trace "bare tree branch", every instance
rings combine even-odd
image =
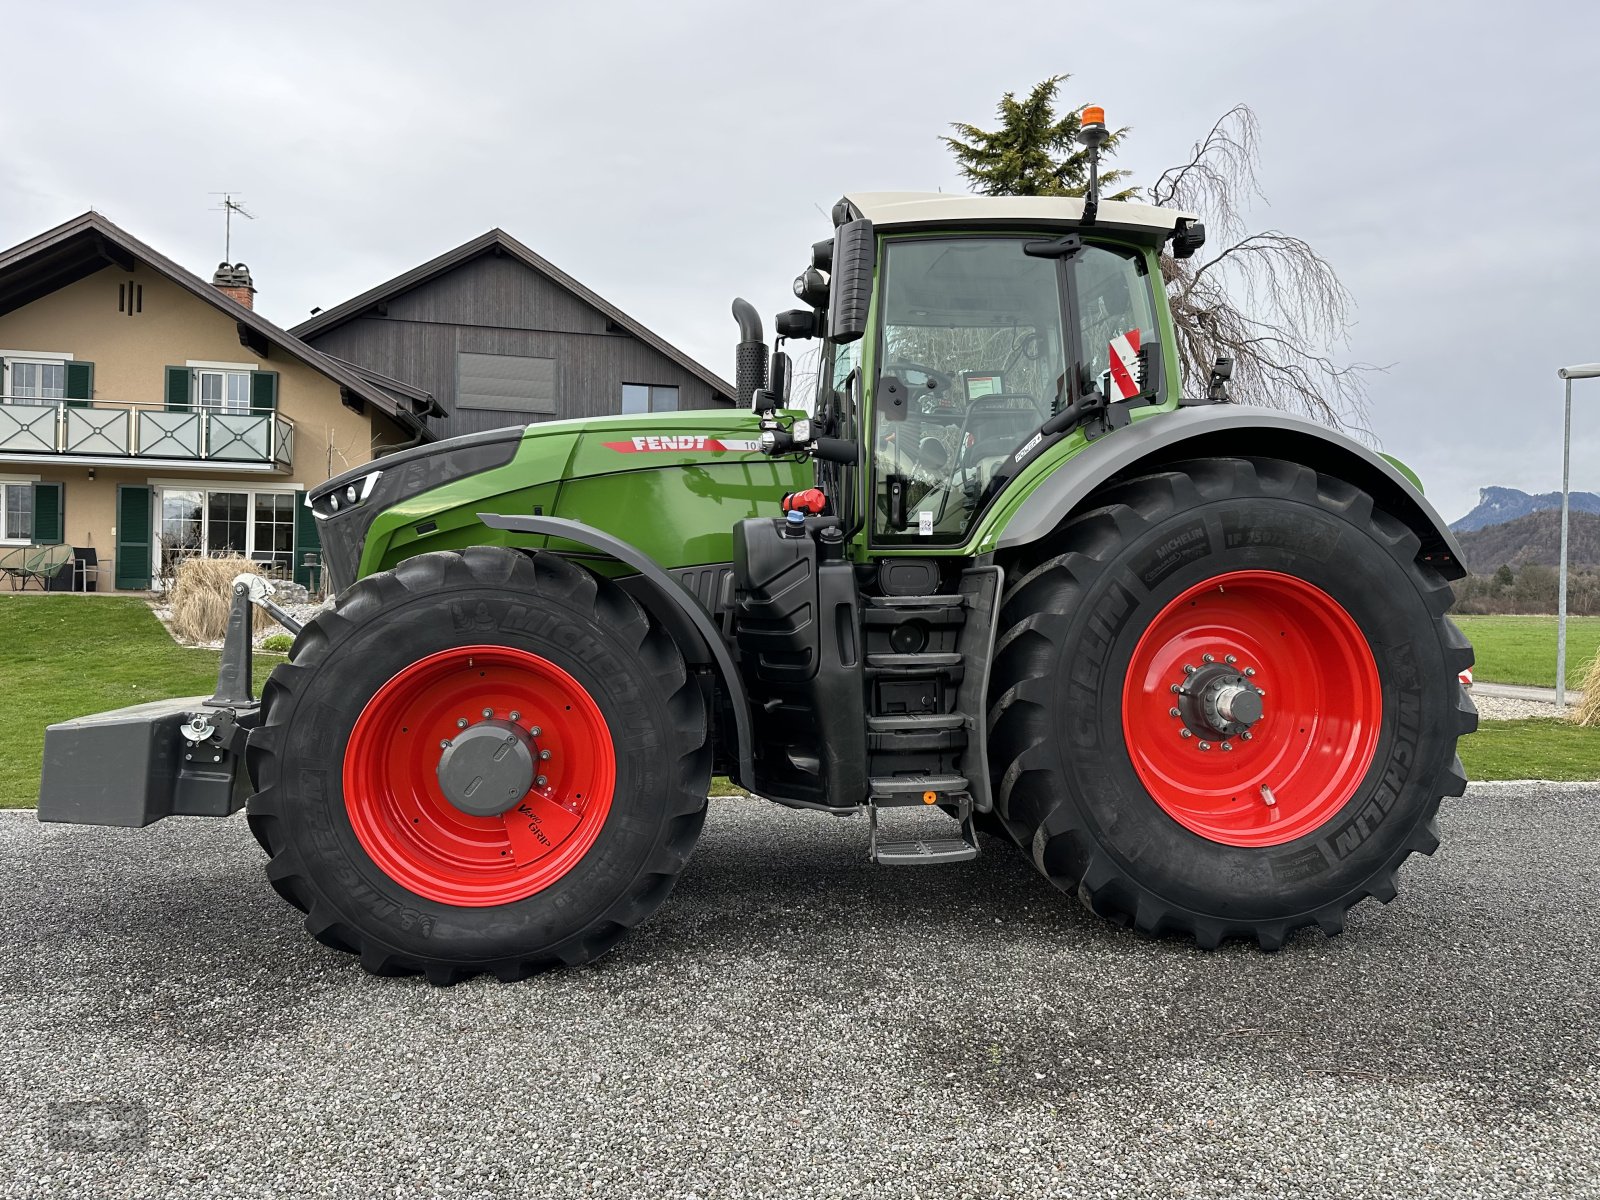
[[[1347,344],[1353,299],[1330,263],[1303,239],[1274,229],[1248,232],[1242,213],[1250,199],[1258,198],[1259,126],[1253,110],[1240,103],[1221,116],[1184,163],[1164,171],[1147,193],[1153,203],[1200,213],[1219,248],[1205,258],[1182,261],[1163,256],[1162,265],[1176,328],[1179,355],[1189,391],[1199,391],[1218,357],[1233,358],[1232,395],[1240,401],[1302,413],[1319,421],[1368,434],[1365,377],[1378,368],[1365,363],[1339,364],[1333,352]]]

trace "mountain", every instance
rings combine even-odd
[[[1559,564],[1560,514],[1558,509],[1536,511],[1512,520],[1460,533],[1459,539],[1470,571],[1481,574],[1491,573],[1504,563],[1515,569],[1531,563],[1554,567]],[[1569,536],[1569,565],[1572,569],[1600,567],[1600,513],[1574,511],[1570,513]],[[1502,492],[1510,489],[1490,488],[1483,492]],[[1540,499],[1515,493],[1530,500]]]
[[[1538,495],[1532,495],[1514,488],[1487,487],[1480,489],[1479,504],[1464,517],[1451,524],[1450,528],[1458,533],[1469,532],[1515,520],[1536,512],[1552,509],[1559,510],[1561,505],[1561,493],[1555,492]],[[1570,511],[1600,514],[1600,495],[1592,492],[1572,492],[1570,496]]]

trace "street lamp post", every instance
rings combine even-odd
[[[1600,362],[1559,368],[1558,375],[1565,383],[1565,404],[1563,450],[1563,474],[1560,543],[1556,701],[1559,710],[1565,711],[1567,626],[1569,501],[1572,385],[1572,380],[1600,377]]]

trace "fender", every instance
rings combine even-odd
[[[747,696],[741,676],[713,620],[700,602],[643,552],[616,537],[578,521],[554,517],[478,513],[479,519],[490,528],[559,538],[595,549],[638,572],[655,603],[645,605],[651,608],[661,607],[666,615],[657,616],[690,660],[704,662],[708,656],[729,699],[735,728],[736,749],[741,781],[753,779],[753,740]],[[705,647],[684,644],[684,621]]]
[[[1029,545],[1049,535],[1099,488],[1116,478],[1144,473],[1189,458],[1241,456],[1271,457],[1295,462],[1346,480],[1368,492],[1380,506],[1407,524],[1422,542],[1422,557],[1449,581],[1466,575],[1462,551],[1452,531],[1407,475],[1385,457],[1338,432],[1303,418],[1255,407],[1217,404],[1182,409],[1137,421],[1102,438],[1041,481],[1010,516],[993,548],[1001,551]]]

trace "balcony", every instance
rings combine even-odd
[[[160,405],[139,402],[36,400],[0,398],[0,463],[61,463],[116,466],[161,465],[236,471],[288,471],[292,464],[294,421],[275,412],[244,412],[219,409],[169,410]]]

